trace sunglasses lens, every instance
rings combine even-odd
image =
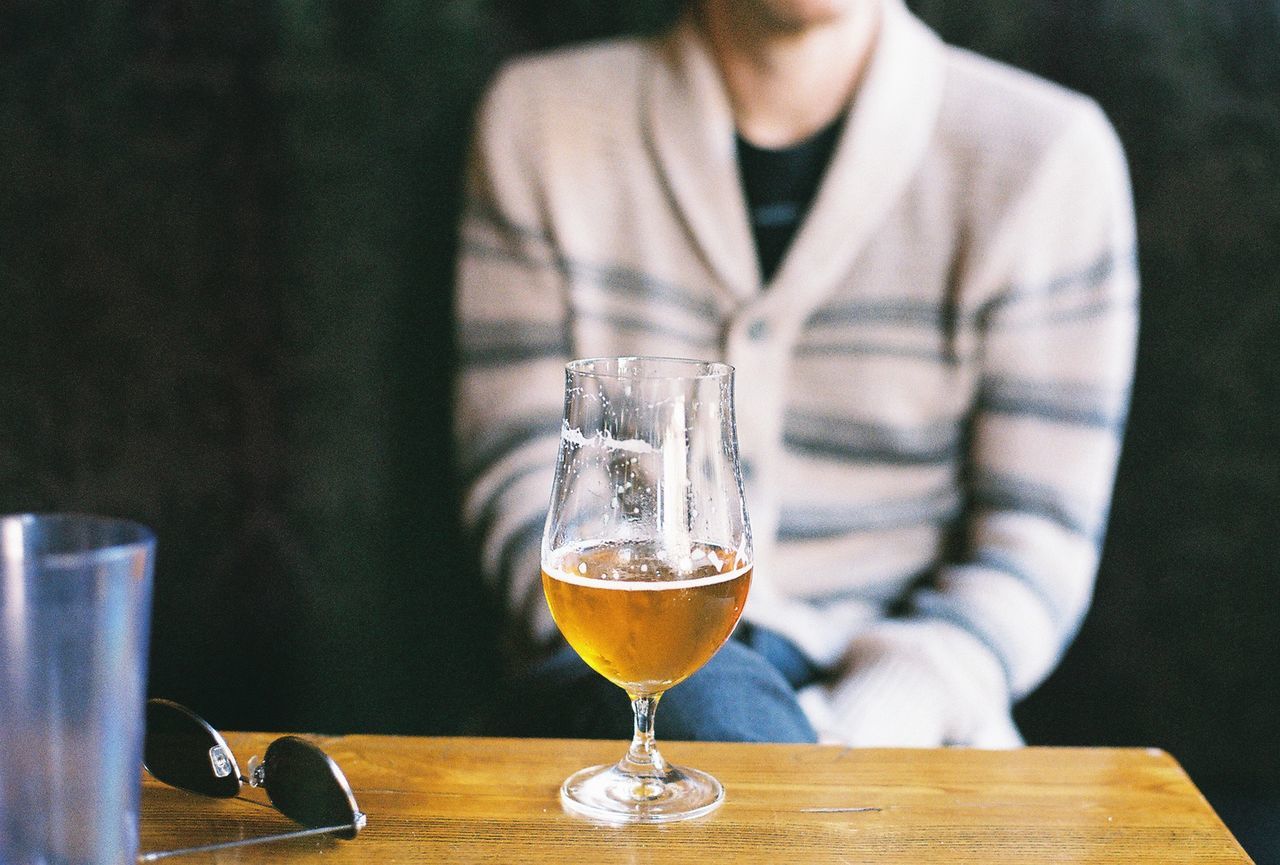
[[[282,813],[302,825],[313,828],[346,825],[352,826],[349,832],[335,833],[339,838],[354,838],[358,831],[357,818],[358,811],[353,794],[345,777],[336,763],[313,744],[297,737],[285,736],[272,743],[263,757],[263,786],[272,802]]]
[[[241,785],[239,770],[224,740],[210,725],[181,705],[165,700],[148,700],[146,708],[146,731],[144,751],[144,766],[153,777],[169,785],[206,796],[226,798],[237,796]]]

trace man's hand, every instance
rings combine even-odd
[[[992,701],[988,692],[993,685],[993,671],[982,665],[982,655],[975,655],[968,666],[964,662],[968,647],[945,624],[904,622],[884,624],[854,641],[837,680],[810,686],[799,692],[798,699],[823,741],[857,747],[937,747],[953,745],[987,748],[1010,748],[1024,744],[1002,701]]]

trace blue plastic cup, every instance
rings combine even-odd
[[[135,523],[87,515],[54,514],[0,516],[0,548],[3,554],[0,576],[0,865],[126,865],[137,857],[145,691],[155,539],[151,530]]]

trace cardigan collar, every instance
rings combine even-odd
[[[826,296],[845,273],[918,167],[936,122],[943,86],[943,46],[936,36],[908,12],[901,0],[884,0],[882,26],[832,159],[810,210],[765,296],[773,303],[810,308]],[[663,179],[694,240],[734,305],[757,298],[763,289],[737,166],[731,105],[711,52],[695,22],[687,15],[660,45],[661,62],[653,64],[645,95],[647,130]]]

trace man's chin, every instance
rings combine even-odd
[[[852,15],[862,6],[870,5],[876,0],[751,0],[744,2],[736,0],[743,12],[749,9],[758,16],[760,22],[775,29],[786,31],[800,31],[835,24]]]

